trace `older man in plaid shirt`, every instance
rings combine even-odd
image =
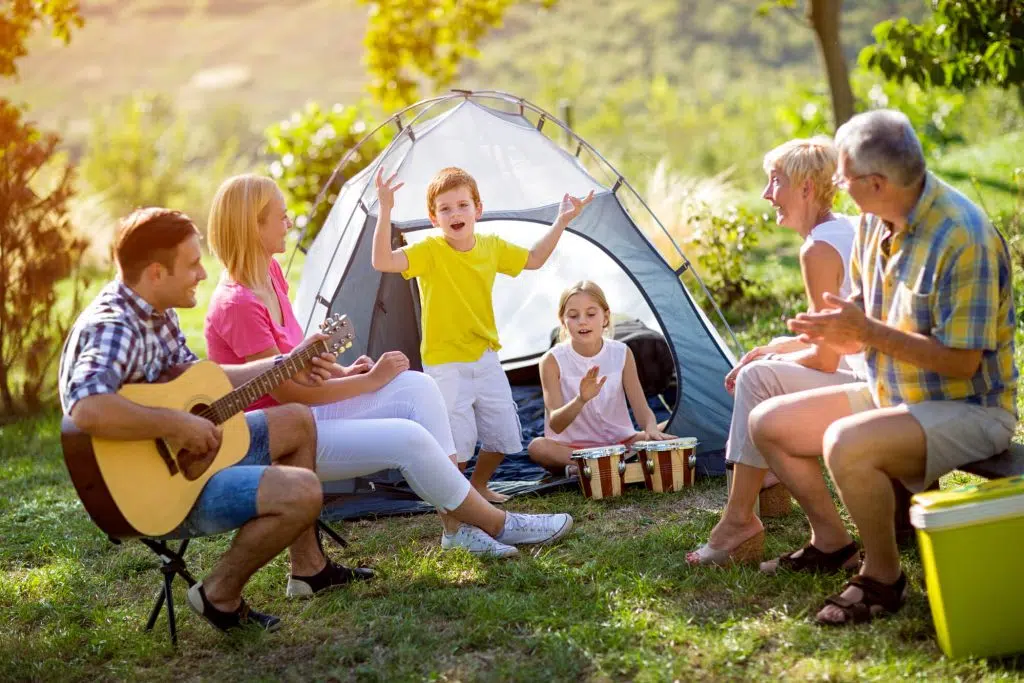
[[[851,260],[853,292],[848,301],[826,294],[834,309],[799,315],[788,325],[806,341],[828,345],[842,353],[866,352],[867,381],[775,398],[760,405],[749,417],[753,440],[777,475],[798,500],[809,518],[812,534],[809,545],[762,565],[763,570],[836,571],[857,567],[857,550],[828,493],[817,458],[823,456],[843,501],[859,531],[864,548],[863,563],[841,593],[828,598],[816,620],[834,625],[866,621],[901,608],[907,591],[895,539],[893,478],[912,491],[922,491],[950,470],[1006,450],[1016,426],[1017,371],[1014,362],[1015,315],[1008,245],[976,205],[927,171],[920,143],[905,115],[891,110],[860,113],[836,132],[839,161],[836,184],[846,189],[863,213]]]

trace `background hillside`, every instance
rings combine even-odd
[[[21,80],[10,89],[14,99],[28,103],[39,122],[62,130],[73,145],[87,133],[90,111],[136,91],[158,91],[173,96],[185,110],[231,105],[246,113],[256,131],[310,100],[348,103],[360,97],[365,80],[362,60],[367,8],[352,0],[82,0],[86,24],[67,47],[39,36],[21,67]],[[485,41],[480,62],[465,69],[465,85],[513,90],[552,106],[561,98],[578,99],[581,115],[616,94],[615,88],[635,80],[665,77],[671,87],[692,91],[692,97],[722,96],[739,85],[754,86],[754,91],[780,87],[796,79],[821,82],[812,32],[800,24],[798,16],[779,9],[764,18],[756,16],[756,2],[699,0],[563,0],[550,12],[522,6],[512,10],[504,28]],[[870,38],[870,29],[877,21],[894,16],[921,16],[925,5],[920,0],[857,0],[843,13],[844,44],[851,61]]]
[[[37,36],[10,92],[44,127],[60,131],[72,156],[82,161],[82,191],[75,202],[77,222],[94,237],[94,251],[101,259],[115,217],[140,202],[179,205],[202,224],[214,188],[229,174],[266,165],[265,129],[315,100],[326,106],[355,104],[365,97],[364,37],[369,8],[352,0],[82,0],[86,23],[68,46]],[[528,3],[512,7],[504,26],[484,39],[478,60],[465,64],[457,86],[507,90],[560,114],[570,102],[572,126],[636,185],[677,240],[685,244],[693,237],[693,199],[727,212],[727,201],[763,213],[761,159],[765,151],[791,137],[831,132],[831,105],[813,35],[799,11],[776,9],[761,17],[754,0],[560,0],[550,12]],[[856,59],[878,21],[904,16],[917,21],[928,11],[926,0],[846,0],[842,16],[842,36],[855,94],[862,103],[904,109],[922,134],[930,164],[993,214],[1016,215],[1023,196],[1015,170],[1024,156],[1024,111],[1015,94],[984,88],[969,93],[901,87],[857,68]],[[800,298],[799,273],[795,266],[796,239],[787,231],[771,231],[770,219],[747,221],[747,232],[765,235],[748,265],[756,279]],[[154,174],[174,189],[154,196],[143,180]],[[156,93],[162,100],[140,99],[142,93]]]

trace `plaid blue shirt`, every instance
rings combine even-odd
[[[154,381],[174,365],[198,361],[197,356],[188,348],[175,311],[158,312],[140,296],[118,279],[107,284],[77,319],[65,343],[60,360],[58,387],[64,413],[69,415],[75,403],[88,396],[115,393],[125,384]]]
[[[870,214],[862,216],[851,259],[852,298],[869,316],[899,330],[931,336],[948,348],[983,350],[981,364],[972,379],[962,379],[945,376],[883,354],[870,347],[865,350],[868,378],[876,403],[881,407],[926,401],[959,400],[980,405],[1001,407],[1016,416],[1017,369],[1014,362],[1015,312],[1011,276],[1011,261],[1007,243],[978,207],[959,192],[929,173],[918,201],[904,230],[893,233],[889,224]]]

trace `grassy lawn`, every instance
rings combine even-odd
[[[0,680],[144,678],[148,680],[205,679],[454,680],[712,680],[796,678],[839,680],[890,680],[909,676],[926,679],[992,680],[1018,678],[1023,660],[949,662],[936,647],[917,552],[905,551],[904,558],[914,589],[904,610],[893,618],[850,630],[823,630],[808,621],[825,595],[840,587],[841,579],[789,576],[767,577],[750,568],[688,569],[683,555],[704,539],[725,500],[722,480],[706,481],[681,494],[660,495],[637,491],[610,502],[586,501],[575,491],[514,502],[513,509],[538,512],[568,509],[577,520],[577,529],[561,544],[509,561],[488,561],[438,550],[436,518],[425,516],[345,523],[342,531],[353,544],[339,559],[377,566],[379,579],[306,602],[287,602],[284,597],[286,563],[283,555],[259,572],[245,591],[250,603],[283,617],[287,625],[275,635],[249,633],[223,638],[184,608],[184,591],[178,586],[179,648],[172,651],[162,618],[155,634],[142,631],[159,580],[151,554],[135,544],[111,546],[88,520],[66,476],[59,449],[58,421],[52,416],[3,428],[0,438]],[[768,523],[768,554],[778,553],[804,542],[804,520],[797,512]],[[199,575],[209,569],[228,541],[227,537],[195,541],[192,564]]]

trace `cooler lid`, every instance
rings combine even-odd
[[[948,491],[927,492],[915,495],[912,500],[911,521],[916,528],[925,529],[944,528],[1024,515],[1024,475],[967,485]]]
[[[1016,476],[1007,478],[987,481],[976,484],[965,485],[948,491],[933,491],[917,494],[913,497],[912,502],[923,507],[929,511],[971,503],[983,502],[1016,495],[1024,495],[1024,476]]]

